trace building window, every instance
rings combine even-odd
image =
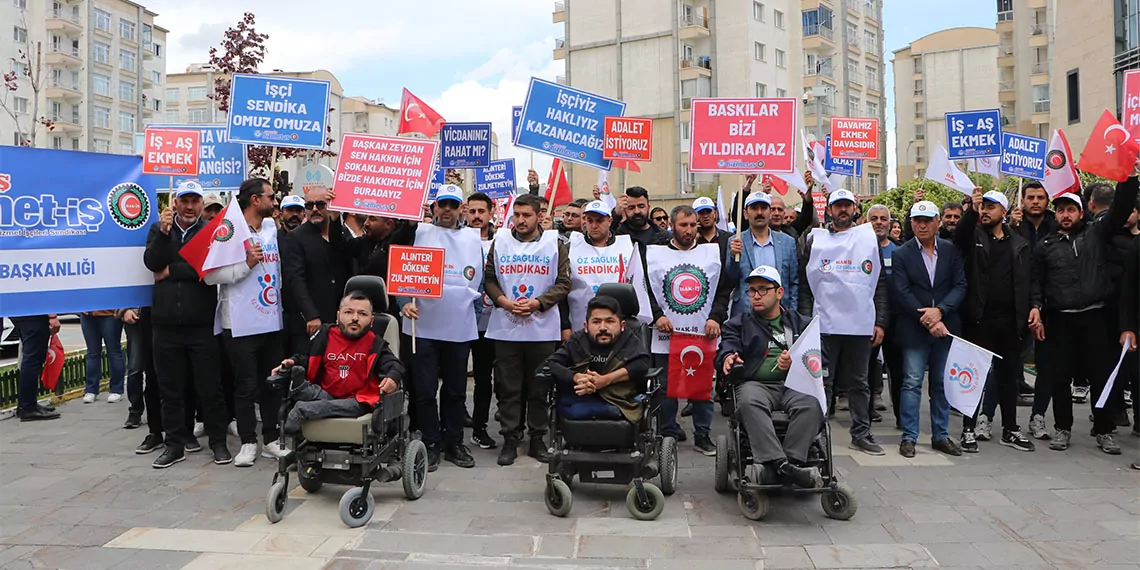
[[[12,62],[12,71],[16,74],[18,78],[23,78],[28,76],[28,71],[27,64],[23,62],[14,60]]]
[[[162,83],[162,75],[160,71],[154,70],[150,70],[150,77],[152,82],[156,84]]]
[[[159,58],[163,58],[162,49],[162,45],[156,42],[152,44],[152,50],[155,57]]]
[[[74,150],[80,150],[80,140],[77,138],[72,138],[71,141],[71,149]]]
[[[762,2],[754,1],[753,4],[753,18],[758,21],[763,22],[765,18],[764,15],[765,7]]]
[[[777,67],[786,68],[786,52],[777,48],[775,51],[775,60]]]
[[[914,79],[914,95],[922,95],[924,92],[924,79]]]
[[[165,121],[168,123],[178,123],[180,120],[180,115],[178,109],[167,109],[165,113]]]
[[[93,12],[93,22],[96,29],[107,33],[111,33],[111,14],[103,10],[96,8]]]
[[[1066,78],[1067,100],[1067,117],[1069,125],[1080,122],[1080,98],[1079,69],[1075,69],[1068,72]]]
[[[24,28],[18,26],[14,26],[14,40],[16,43],[23,44],[27,43],[27,30]]]
[[[874,102],[868,101],[866,105],[867,111],[867,116],[871,118],[875,118],[879,117],[879,112],[878,103]]]
[[[123,39],[131,41],[136,41],[135,32],[136,34],[136,24],[130,20],[120,19],[120,35]]]
[[[914,110],[915,118],[922,118],[925,116],[924,103],[922,102],[914,102]]]
[[[124,80],[120,80],[120,89],[119,98],[126,101],[134,101],[137,99],[136,92],[136,83]]]
[[[189,109],[188,114],[188,123],[204,123],[208,122],[207,109]]]
[[[180,89],[176,87],[166,88],[166,100],[169,102],[175,102],[179,101],[180,93]]]
[[[754,47],[755,54],[754,55],[756,60],[762,61],[766,61],[766,45],[759,42],[755,42]]]
[[[866,82],[866,86],[873,89],[879,90],[878,83],[878,78],[877,69],[872,66],[865,66]]]
[[[762,98],[766,97],[766,85],[762,83],[756,83],[755,88],[755,97]]]
[[[119,130],[125,133],[135,133],[135,114],[128,112],[120,111],[119,116]]]
[[[207,99],[206,87],[202,86],[195,86],[187,88],[188,94],[187,101],[203,101]]]
[[[93,140],[93,148],[94,152],[105,153],[109,153],[110,149],[110,141],[106,139],[99,139],[97,138]]]
[[[874,32],[864,30],[864,46],[866,51],[873,53],[877,51],[877,37]]]
[[[868,173],[868,190],[871,195],[877,195],[880,190],[880,175],[876,173]]]
[[[95,127],[110,129],[110,109],[105,107],[94,106],[92,120]]]
[[[848,21],[846,24],[846,32],[847,40],[848,44],[858,45],[858,25],[852,22]]]
[[[860,100],[858,95],[849,95],[848,98],[849,115],[855,117],[860,116],[860,112],[861,107]]]
[[[131,50],[122,49],[120,52],[120,68],[127,71],[136,72],[136,53]]]
[[[14,0],[13,4],[16,9],[22,10],[26,9],[27,5],[27,4],[26,0]]]
[[[29,103],[29,99],[22,97],[14,97],[14,108],[16,113],[20,114],[24,114],[28,113]]]
[[[120,142],[120,154],[127,155],[134,154],[134,144],[126,142]]]
[[[93,48],[92,55],[95,62],[110,65],[110,45],[102,42],[93,42]]]
[[[783,98],[787,96],[787,92],[786,90],[781,88],[777,88],[776,91],[776,97],[781,98]]]
[[[784,16],[784,12],[777,10],[773,10],[774,20],[774,24],[776,28],[781,29],[785,29]]]
[[[92,87],[93,91],[96,95],[100,95],[110,97],[110,84],[111,80],[109,76],[98,74],[92,74]]]
[[[52,136],[52,149],[63,149],[63,138],[60,136]]]

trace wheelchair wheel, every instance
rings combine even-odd
[[[852,489],[848,486],[844,484],[838,484],[833,491],[821,494],[821,505],[826,515],[830,518],[838,520],[848,520],[852,518],[856,512],[858,507],[858,502]]]
[[[419,440],[410,440],[405,451],[402,464],[402,478],[405,495],[410,500],[415,500],[423,496],[426,481],[427,467],[427,452],[425,444]]]
[[[722,493],[726,492],[729,487],[729,447],[727,435],[718,435],[715,441],[716,451],[714,481],[714,487],[717,492]]]
[[[572,493],[569,486],[564,481],[557,479],[551,479],[547,484],[544,496],[546,506],[552,515],[560,517],[564,517],[568,515],[571,510],[573,502]]]
[[[750,520],[757,521],[761,520],[767,515],[770,508],[770,499],[767,494],[754,489],[740,491],[738,494],[738,505],[744,517]]]
[[[371,493],[365,494],[362,487],[353,487],[344,493],[339,502],[339,514],[343,523],[350,528],[356,528],[367,524],[373,516],[375,505],[375,500]]]
[[[626,502],[630,513],[635,519],[648,521],[656,519],[663,511],[665,503],[665,496],[661,489],[649,482],[644,482],[643,487],[646,494],[647,500],[643,501],[638,498],[637,490],[636,486],[632,486],[627,494]]]
[[[676,489],[677,471],[677,445],[676,440],[672,437],[664,437],[658,451],[659,455],[658,459],[660,467],[660,488],[665,496],[669,496],[673,495]]]
[[[315,493],[319,491],[323,484],[320,478],[318,469],[310,464],[299,464],[297,467],[298,478],[301,486],[307,493]]]
[[[268,492],[266,502],[266,515],[269,522],[276,523],[282,521],[287,498],[287,494],[286,481],[282,479],[272,485]]]

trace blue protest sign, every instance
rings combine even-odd
[[[526,101],[520,119],[520,126],[514,140],[515,146],[532,150],[555,157],[607,171],[611,169],[611,161],[603,159],[604,137],[604,118],[608,116],[624,116],[626,103],[581,90],[532,77]]]
[[[231,85],[230,108],[227,123],[227,137],[228,141],[273,146],[316,149],[325,149],[327,137],[326,130],[330,97],[330,81],[286,77],[243,74],[233,74]]]
[[[1038,180],[1044,180],[1045,174],[1045,159],[1048,147],[1046,140],[1003,131],[1002,136],[1000,171],[1003,174]]]
[[[474,191],[483,193],[492,199],[506,198],[512,195],[515,189],[515,163],[513,158],[492,161],[489,166],[475,170]]]
[[[511,140],[514,141],[518,136],[520,120],[522,114],[523,106],[512,106],[512,136]]]
[[[154,274],[142,262],[149,226],[160,218],[154,188],[161,183],[168,183],[170,177],[142,175],[142,157],[95,153],[0,146],[0,316],[19,316],[77,312],[150,305]]]
[[[429,194],[428,192],[427,202],[434,202],[438,191],[441,186],[444,185],[446,176],[446,170],[441,167],[437,167],[434,172],[429,188]]]
[[[442,168],[454,168],[463,169],[484,167],[489,165],[491,158],[491,123],[446,123],[440,132],[440,159],[439,163]]]
[[[948,142],[948,152],[950,160],[1000,156],[1001,112],[997,109],[987,110],[945,113]]]
[[[205,190],[226,191],[236,191],[244,180],[248,178],[248,163],[245,144],[228,142],[226,134],[226,125],[149,125],[153,128],[195,130],[201,132],[199,176],[195,177],[186,177],[174,176],[173,186],[176,187],[185,179],[197,180]],[[165,191],[171,186],[167,183],[161,183],[156,190]]]
[[[824,168],[827,173],[837,174],[859,178],[862,173],[862,160],[855,159],[833,158],[831,151],[831,137],[829,135],[825,137],[826,147],[826,151],[824,159]]]

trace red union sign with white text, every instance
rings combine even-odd
[[[831,122],[831,158],[867,160],[879,160],[879,118],[852,118],[832,117]]]
[[[717,98],[698,98],[691,101],[691,121],[689,172],[790,173],[794,171],[795,147],[798,111],[798,100],[793,98],[743,99]]]
[[[1140,142],[1140,70],[1130,70],[1125,72],[1124,77],[1122,99],[1122,114],[1121,121],[1124,128],[1128,130],[1135,141]]]
[[[143,174],[194,177],[198,176],[200,157],[200,131],[146,128],[144,137]]]

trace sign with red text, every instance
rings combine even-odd
[[[651,161],[652,128],[653,120],[646,118],[622,117],[605,117],[604,130],[604,142],[603,159],[611,160]]]
[[[144,141],[143,174],[188,177],[197,177],[199,170],[201,132],[196,130],[156,129],[148,128],[145,132]]]
[[[443,286],[445,249],[439,248],[415,247],[391,245],[389,251],[388,282],[388,294],[395,296],[422,298],[442,298]]]
[[[1129,70],[1124,72],[1124,77],[1122,97],[1122,125],[1139,144],[1140,142],[1140,70]]]
[[[836,159],[878,160],[879,156],[879,118],[850,118],[832,117],[831,122],[831,156]]]
[[[689,172],[748,172],[792,173],[794,169],[794,153],[799,101],[793,98],[741,99],[719,98],[694,98],[691,103]]]
[[[422,208],[429,191],[439,144],[437,140],[350,133],[343,135],[333,186],[335,197],[329,206],[335,210],[359,214],[421,221],[423,215]]]

